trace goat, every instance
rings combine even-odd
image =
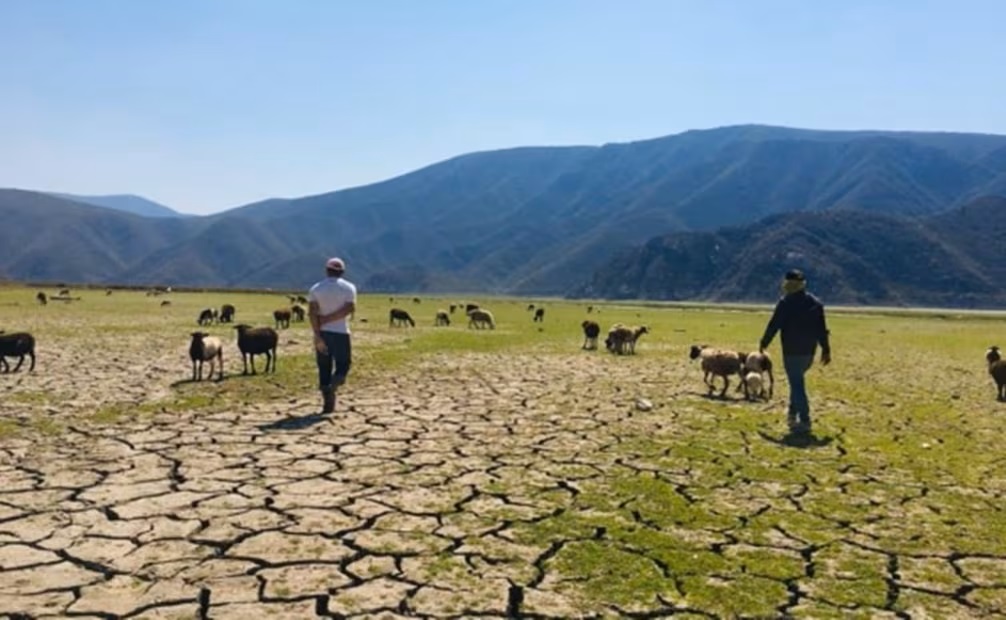
[[[223,359],[222,352],[223,346],[220,338],[201,332],[195,332],[191,334],[192,339],[190,345],[189,353],[192,364],[192,381],[201,381],[203,377],[203,364],[208,361],[210,365],[208,378],[212,378],[215,365],[218,365],[218,381],[223,379]]]
[[[725,398],[729,385],[729,375],[740,374],[742,370],[741,358],[737,352],[722,350],[703,345],[693,345],[690,350],[689,358],[693,360],[701,358],[701,366],[704,373],[704,383],[708,386],[710,395],[716,389],[712,378],[720,375],[724,380],[724,386],[720,394],[720,398]]]
[[[278,309],[273,312],[274,321],[275,319],[276,329],[282,328],[289,328],[292,314],[290,309]]]
[[[435,326],[450,326],[450,320],[448,312],[442,310],[438,310],[436,314],[435,322]]]
[[[239,324],[234,326],[238,336],[237,345],[242,354],[244,376],[248,374],[248,358],[251,357],[251,364],[252,374],[257,374],[254,363],[254,355],[266,354],[267,362],[265,372],[269,372],[271,367],[272,372],[275,373],[277,356],[278,334],[274,329],[268,327],[254,328],[246,324]]]
[[[201,311],[197,322],[200,326],[212,324],[214,318],[212,309],[207,308]]]
[[[1006,401],[1006,361],[1001,359],[1000,351],[998,346],[991,346],[986,353],[986,360],[988,364],[989,373],[996,384],[997,390],[997,400],[1002,401]]]
[[[403,326],[407,324],[410,326],[415,327],[415,322],[408,312],[404,310],[396,308],[392,308],[389,313],[389,327],[392,327],[396,325]]]
[[[230,304],[225,304],[220,307],[219,322],[222,323],[229,323],[233,322],[236,310],[234,306]]]
[[[586,320],[581,323],[584,335],[584,343],[581,349],[596,350],[599,342],[597,341],[600,331],[600,327],[598,323],[593,321]]]
[[[487,325],[491,329],[495,329],[495,321],[491,311],[476,308],[468,313],[469,319],[469,328],[475,327],[480,329]]]
[[[29,372],[33,371],[35,367],[35,339],[30,333],[24,332],[10,334],[0,333],[0,367],[2,367],[4,372],[11,372],[9,364],[4,357],[19,357],[18,363],[12,372],[18,372],[21,367],[26,356],[30,357],[30,363]]]
[[[545,307],[540,307],[535,310],[533,322],[543,322],[545,313]]]

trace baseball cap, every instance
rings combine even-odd
[[[334,257],[327,260],[326,265],[326,269],[332,270],[343,271],[345,270],[345,263],[342,259],[337,257]]]

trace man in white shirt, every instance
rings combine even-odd
[[[308,294],[310,320],[313,331],[319,377],[319,385],[323,398],[323,414],[333,413],[335,405],[335,389],[345,382],[351,366],[351,340],[347,317],[355,311],[357,293],[355,285],[344,279],[345,263],[341,258],[331,258],[326,263],[326,278],[312,286]]]

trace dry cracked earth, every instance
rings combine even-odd
[[[1006,557],[981,542],[990,532],[961,531],[941,507],[951,500],[973,512],[1001,505],[1001,486],[920,480],[909,471],[854,458],[844,425],[824,418],[821,433],[810,445],[790,446],[781,436],[780,400],[768,405],[711,402],[695,392],[701,380],[683,361],[677,369],[640,358],[614,365],[606,355],[550,356],[467,354],[429,359],[372,386],[346,385],[334,416],[313,415],[314,398],[252,405],[222,413],[153,414],[106,425],[73,422],[59,436],[8,438],[0,443],[0,609],[11,618],[231,618],[692,617],[989,617],[1006,612]],[[103,394],[85,393],[90,371],[125,377],[126,373],[99,366],[67,375],[67,406],[93,407]],[[142,372],[122,384],[124,393],[171,390]],[[59,373],[37,374],[16,385],[60,390]],[[177,368],[176,351],[151,365]],[[653,409],[637,406],[640,395],[652,401]],[[131,367],[132,359],[106,362]]]

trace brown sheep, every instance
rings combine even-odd
[[[230,304],[225,304],[221,306],[219,316],[219,323],[229,323],[233,322],[236,311],[235,307]]]
[[[46,295],[45,293],[41,291],[37,293],[36,298],[37,302],[41,305],[47,305],[48,300]]]
[[[169,300],[165,300],[161,302],[160,306],[162,307],[166,307],[171,305],[171,303]]]
[[[411,316],[407,311],[397,308],[392,308],[389,313],[389,327],[410,325],[409,326],[415,327],[415,322]]]
[[[454,314],[455,313],[457,309],[457,305],[455,304],[450,304],[449,308],[449,312],[450,314]]]
[[[729,351],[713,348],[706,345],[692,345],[689,357],[693,360],[701,358],[701,366],[704,373],[704,382],[708,386],[710,395],[715,389],[713,378],[720,375],[724,380],[724,386],[720,394],[720,398],[725,398],[729,385],[729,375],[740,374],[742,367],[741,359],[738,353],[734,351]]]
[[[267,327],[255,328],[245,324],[240,324],[233,327],[238,332],[238,347],[241,352],[244,366],[243,374],[248,375],[248,358],[250,357],[252,374],[257,374],[254,363],[254,355],[265,354],[267,359],[265,372],[276,372],[278,337],[277,331]]]
[[[29,372],[33,371],[35,367],[35,338],[30,333],[24,332],[8,334],[0,332],[0,367],[5,373],[10,372],[10,366],[4,357],[19,357],[18,363],[12,372],[18,372],[21,367],[26,356],[30,358],[30,363]]]
[[[214,317],[214,311],[208,308],[202,310],[197,321],[198,325],[202,326],[212,324]]]
[[[543,322],[545,313],[545,307],[540,307],[535,310],[533,322]]]
[[[285,308],[287,309],[278,309],[273,312],[276,328],[276,329],[285,328],[289,328],[292,314],[291,309]]]
[[[600,327],[598,323],[593,321],[586,320],[581,323],[584,335],[584,343],[581,349],[596,350],[598,346],[598,338],[600,331]]]
[[[473,310],[477,310],[480,306],[478,304],[472,303],[469,303],[465,304],[465,312],[466,314],[470,314]]]
[[[305,310],[302,306],[298,305],[293,305],[291,309],[292,316],[294,321],[299,322],[303,322],[305,319]]]
[[[436,315],[435,322],[435,326],[450,326],[450,320],[448,312],[443,310],[438,310]]]
[[[997,400],[1002,401],[1006,401],[1006,361],[1001,359],[1000,351],[998,346],[991,346],[986,353],[986,359],[988,363],[989,374],[992,376],[997,388]]]

